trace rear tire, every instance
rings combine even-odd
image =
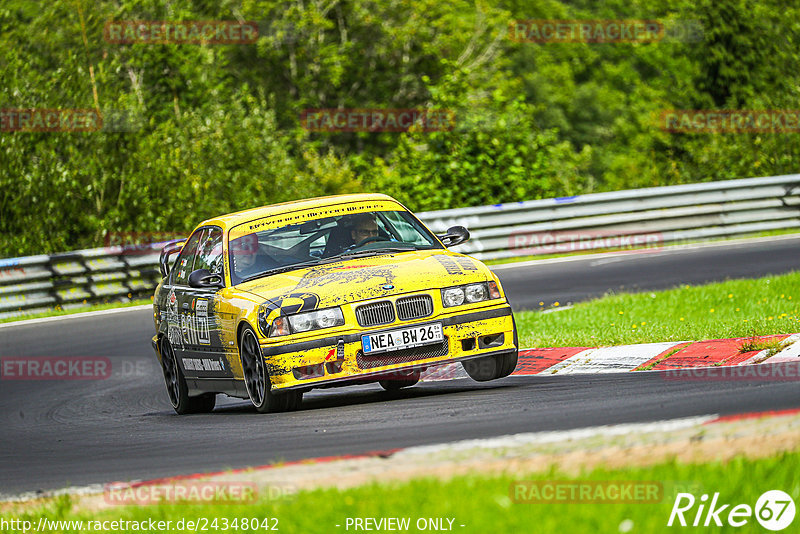
[[[271,383],[266,370],[266,365],[255,334],[251,327],[247,326],[242,331],[239,344],[241,360],[245,384],[250,399],[258,413],[276,413],[299,409],[302,400],[302,391],[291,391],[283,393],[272,393],[271,388]]]
[[[208,413],[214,410],[217,394],[209,393],[194,397],[188,396],[188,388],[173,349],[168,339],[164,337],[161,341],[161,363],[168,395],[171,404],[176,413],[182,415],[194,413]]]
[[[384,390],[389,391],[396,391],[403,388],[411,387],[418,383],[420,379],[420,371],[413,371],[407,375],[400,374],[398,373],[379,381],[379,383]]]

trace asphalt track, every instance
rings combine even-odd
[[[154,324],[147,309],[0,328],[0,357],[39,356],[105,356],[112,362],[113,375],[104,381],[0,381],[0,495],[122,480],[143,479],[323,456],[356,453],[522,432],[569,429],[606,424],[630,423],[714,413],[725,414],[800,407],[797,381],[707,382],[668,380],[659,372],[605,375],[513,377],[484,385],[465,380],[423,384],[402,392],[386,393],[376,385],[317,391],[307,394],[301,412],[258,416],[245,401],[222,400],[213,414],[178,417],[172,412],[149,341]],[[679,285],[787,272],[799,268],[800,237],[689,249],[552,261],[497,269],[515,309],[536,308],[539,301],[568,303],[615,291],[660,289]]]

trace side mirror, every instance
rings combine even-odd
[[[159,259],[159,267],[162,278],[166,278],[169,274],[169,260],[171,256],[181,251],[184,245],[185,239],[178,239],[167,242],[163,247]]]
[[[455,226],[448,228],[447,233],[443,235],[437,236],[443,242],[446,247],[451,247],[465,242],[469,239],[470,235],[469,231],[464,226]]]
[[[193,288],[223,288],[223,281],[221,275],[217,274],[213,274],[208,271],[208,269],[198,269],[189,274],[188,280],[189,286]]]

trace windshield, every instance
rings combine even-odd
[[[250,279],[292,269],[331,262],[353,255],[365,255],[438,248],[442,248],[434,236],[407,211],[365,211],[354,214],[322,217],[242,235],[230,241],[229,249],[232,281],[234,285]]]

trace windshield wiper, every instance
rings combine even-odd
[[[372,249],[357,251],[345,252],[333,257],[335,258],[349,258],[384,254],[388,253],[407,252],[416,250],[416,248],[412,245],[408,247],[389,247],[377,249]]]

